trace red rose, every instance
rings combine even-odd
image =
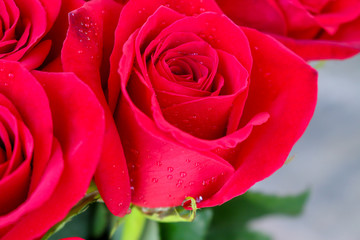
[[[115,32],[113,44],[102,44],[103,39],[113,43],[109,39],[115,27],[101,23],[110,16],[110,12],[103,10],[104,1],[94,0],[73,14],[78,21],[72,21],[62,54],[64,69],[72,70],[85,81],[100,81],[99,72],[106,80],[108,58],[101,54],[101,50],[107,51],[111,49],[109,82],[105,84],[110,108],[115,110],[114,116],[123,145],[130,175],[133,203],[145,207],[179,206],[187,196],[197,198],[199,207],[206,207],[220,204],[244,192],[255,183],[268,176],[282,166],[291,148],[304,131],[314,111],[317,87],[316,72],[295,54],[273,39],[252,29],[238,27],[219,10],[215,2],[210,0],[173,1],[169,0],[131,0],[122,9]],[[82,34],[74,34],[85,29],[78,24],[85,21],[92,35],[85,41]],[[109,167],[98,175],[114,175],[114,171]],[[74,67],[73,59],[83,64]],[[110,181],[101,184],[113,185]]]
[[[73,205],[83,197],[86,191],[97,165],[102,147],[100,143],[104,135],[104,116],[103,111],[95,96],[86,85],[79,80],[71,73],[56,73],[36,72],[30,73],[18,63],[0,60],[0,67],[0,210],[0,236],[1,240],[10,239],[36,239],[42,236],[51,227],[64,218]]]
[[[329,59],[339,59],[348,58],[360,52],[360,0],[307,0],[303,1],[299,0],[217,0],[218,4],[228,17],[241,26],[251,27],[273,35],[284,44],[306,60]]]
[[[44,36],[48,32],[55,21],[61,6],[61,1],[59,0],[50,1],[46,0],[8,0],[4,1],[1,1],[0,6],[1,25],[2,23],[0,46],[0,59],[19,61],[25,66],[30,69],[38,67],[45,59],[51,47],[51,41],[41,41]]]

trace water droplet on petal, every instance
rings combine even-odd
[[[168,175],[167,178],[168,179],[170,180],[174,178],[173,177],[172,175]]]
[[[181,178],[183,178],[187,176],[187,173],[185,172],[181,172],[180,175]]]
[[[157,183],[158,181],[158,179],[157,178],[153,178],[152,181],[153,183]]]
[[[172,167],[168,167],[168,171],[171,172],[175,171],[174,170],[174,168]]]
[[[181,186],[183,182],[182,180],[178,180],[177,185],[176,183],[176,187],[179,187],[177,188],[181,187]]]

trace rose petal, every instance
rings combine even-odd
[[[208,11],[221,13],[221,11],[213,0],[191,0],[187,1],[165,0],[155,0],[151,1],[141,0],[135,0],[129,2],[125,5],[119,18],[119,23],[116,29],[115,36],[115,45],[110,60],[110,73],[108,87],[108,98],[110,109],[114,111],[120,90],[120,81],[118,73],[119,63],[123,54],[123,47],[126,41],[129,39],[130,35],[134,33],[136,29],[140,28],[150,15],[152,15],[160,6],[164,5],[170,8],[173,8],[181,13],[188,15],[200,14],[201,12]],[[165,18],[164,21],[168,21]]]
[[[0,61],[0,92],[8,98],[20,114],[22,119],[26,124],[30,131],[34,139],[34,144],[37,146],[34,150],[33,165],[37,166],[32,170],[32,183],[30,192],[36,187],[45,168],[51,152],[52,140],[53,136],[52,134],[53,130],[51,114],[47,97],[40,85],[30,73],[22,67],[12,62]]]
[[[147,207],[179,206],[186,196],[196,197],[201,196],[206,197],[213,194],[233,172],[232,166],[222,159],[214,155],[204,152],[200,152],[194,151],[180,145],[157,129],[150,119],[137,110],[132,108],[125,99],[119,103],[121,111],[114,113],[123,142],[129,168],[133,192],[133,196],[132,200],[134,204]],[[134,117],[134,111],[138,112]]]
[[[44,234],[44,231],[65,217],[70,208],[82,198],[88,187],[98,162],[102,147],[101,144],[104,134],[104,116],[102,108],[95,96],[88,87],[72,74],[68,73],[56,73],[34,72],[35,77],[42,83],[48,96],[52,112],[54,123],[54,132],[62,147],[64,156],[64,170],[54,192],[48,201],[43,204],[35,211],[30,212],[21,218],[2,239],[22,239],[37,238]],[[32,219],[42,219],[42,221],[35,221]]]
[[[100,75],[100,62],[102,54],[102,29],[103,23],[102,8],[98,8],[98,3],[96,2],[90,2],[70,14],[70,24],[66,39],[62,51],[62,61],[64,70],[73,72],[81,79],[90,86],[103,106],[105,113],[106,128],[104,142],[101,160],[95,175],[95,180],[101,195],[111,212],[116,215],[121,216],[125,215],[130,204],[130,196],[129,181],[126,163],[120,141],[112,115],[109,109],[104,95],[102,89]],[[81,62],[81,66],[76,63]]]
[[[274,1],[270,0],[243,0],[239,1],[233,0],[217,0],[217,3],[225,14],[231,18],[234,22],[240,26],[247,26],[253,28],[258,29],[265,32],[273,33],[281,35],[285,35],[287,31],[286,21],[282,12]],[[253,13],[256,8],[256,14]]]
[[[8,214],[0,217],[0,230],[6,227],[10,226],[22,217],[26,213],[35,210],[48,200],[57,185],[59,179],[63,170],[63,165],[64,163],[60,145],[56,139],[53,139],[53,146],[51,156],[49,163],[46,168],[39,184],[32,194],[28,195],[26,201],[22,203],[19,207],[15,209]],[[13,200],[17,198],[15,198],[8,198]]]
[[[241,122],[243,125],[251,116],[260,111],[265,111],[269,113],[270,117],[268,121],[262,125],[255,128],[247,140],[240,144],[237,150],[238,153],[233,160],[236,171],[230,180],[224,184],[221,190],[209,199],[199,204],[199,207],[207,207],[221,204],[230,199],[243,193],[254,184],[268,176],[282,166],[295,142],[297,141],[304,131],[312,116],[315,108],[317,91],[317,75],[315,70],[310,67],[302,60],[279,43],[268,37],[254,30],[244,28],[244,31],[249,39],[254,60],[254,66],[252,71],[249,94]],[[272,53],[276,51],[276,56]]]

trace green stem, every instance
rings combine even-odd
[[[146,219],[142,213],[136,208],[132,208],[132,213],[126,216],[125,217],[125,222],[122,236],[122,240],[140,240],[141,237],[145,226],[146,220]]]

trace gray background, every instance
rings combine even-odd
[[[276,240],[360,240],[360,234],[360,55],[348,60],[342,61],[327,61],[324,66],[319,69],[319,81],[318,104],[313,118],[306,132],[294,147],[290,156],[295,155],[294,160],[286,165],[271,177],[255,185],[252,189],[270,193],[285,195],[298,193],[308,188],[312,189],[311,194],[303,215],[298,218],[291,218],[278,216],[265,218],[251,223],[254,229],[269,233]]]

